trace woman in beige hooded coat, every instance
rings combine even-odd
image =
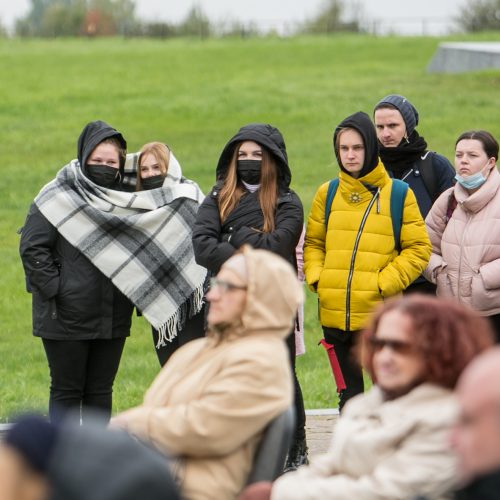
[[[208,318],[209,330],[207,337],[195,340],[179,349],[164,367],[147,392],[142,405],[119,414],[112,421],[112,425],[122,427],[134,434],[153,443],[156,447],[174,457],[173,471],[181,488],[183,499],[233,500],[243,487],[250,471],[255,451],[263,430],[268,423],[292,404],[292,378],[284,340],[291,330],[303,293],[293,268],[282,258],[268,251],[244,247],[241,253],[235,255],[224,263],[216,278],[212,279],[207,299],[210,303]]]

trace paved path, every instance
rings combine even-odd
[[[306,429],[307,441],[310,456],[314,456],[326,452],[330,443],[333,428],[338,418],[338,414],[336,410],[306,410]],[[9,428],[9,424],[0,424],[0,441],[3,433]]]
[[[321,454],[326,452],[330,444],[333,428],[338,418],[338,412],[335,410],[327,410],[323,411],[315,410],[306,410],[306,433],[310,456]]]

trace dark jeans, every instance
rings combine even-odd
[[[344,331],[339,329],[323,327],[324,337],[328,343],[333,345],[344,379],[347,388],[341,393],[339,401],[339,410],[340,412],[347,401],[358,394],[363,393],[364,389],[363,375],[361,366],[356,358],[356,349],[358,345],[360,335],[360,331]]]
[[[306,437],[305,427],[306,419],[302,391],[295,370],[296,349],[295,342],[295,334],[293,330],[292,333],[287,337],[286,342],[288,348],[293,377],[294,387],[294,402],[296,417],[296,426],[294,438],[292,444],[292,448],[294,443],[300,443],[304,441]]]
[[[172,341],[173,342],[166,342],[165,346],[156,347],[158,340],[158,331],[152,328],[153,340],[160,365],[163,366],[177,349],[192,340],[203,337],[205,334],[205,304],[201,311],[192,317],[186,320],[184,327]]]
[[[126,338],[73,341],[71,340],[56,340],[42,339],[48,361],[51,379],[49,409],[50,420],[54,422],[60,420],[70,412],[78,419],[80,407],[82,421],[97,409],[104,420],[109,420],[112,408],[112,390],[115,377],[117,373]]]

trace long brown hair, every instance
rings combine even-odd
[[[160,142],[151,142],[146,144],[141,148],[140,153],[138,159],[137,167],[136,190],[138,191],[142,190],[142,182],[140,170],[141,161],[144,156],[148,154],[153,155],[160,165],[162,175],[166,176],[168,170],[170,151],[166,145]]]
[[[262,149],[262,160],[259,195],[259,202],[264,218],[263,232],[272,232],[275,228],[275,213],[278,197],[278,175],[276,162],[267,149],[261,145]],[[230,162],[227,169],[227,173],[222,187],[219,193],[218,202],[220,216],[222,223],[238,204],[244,192],[244,187],[238,182],[237,173],[237,161],[239,149],[242,143],[242,141],[236,145]]]

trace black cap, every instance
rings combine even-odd
[[[17,420],[8,431],[4,437],[3,442],[18,452],[29,465],[31,468],[40,473],[44,473],[47,471],[49,462],[58,437],[59,430],[57,426],[46,421],[43,417],[35,415],[24,415]]]

